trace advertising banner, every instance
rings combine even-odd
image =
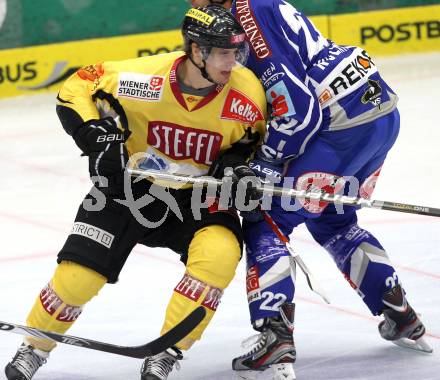
[[[147,55],[159,54],[181,49],[183,40],[179,31],[166,31],[168,32],[151,33],[138,35],[81,41],[0,51],[0,98],[22,95],[27,95],[38,92],[54,92],[58,90],[61,83],[81,67],[86,65],[105,61],[129,59]]]
[[[385,11],[375,11],[360,13],[330,16],[330,22],[331,38],[335,40],[338,44],[353,45],[365,48],[371,55],[388,55],[440,50],[440,5],[411,8],[404,8]]]
[[[179,29],[161,32],[140,34],[118,37],[95,39],[6,50],[0,50],[0,98],[43,92],[56,92],[64,80],[82,66],[105,61],[128,59],[141,56],[159,54],[181,49],[183,41]],[[365,48],[373,56],[440,50],[440,5],[351,14],[328,16],[317,16],[310,18],[318,29],[328,38],[335,40],[338,44],[359,46]]]

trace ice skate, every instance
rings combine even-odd
[[[173,347],[168,349],[160,354],[146,358],[141,369],[141,380],[166,380],[169,374],[172,370],[175,365],[177,370],[181,368],[178,361],[183,358],[182,352],[176,348]]]
[[[383,295],[383,302],[386,306],[383,312],[384,319],[378,326],[379,332],[383,339],[391,341],[395,344],[402,347],[413,349],[429,353],[433,352],[432,347],[424,340],[425,328],[423,324],[413,309],[408,303],[403,290],[400,285],[397,285]]]
[[[49,353],[36,349],[30,345],[23,343],[18,349],[16,354],[9,364],[5,368],[6,379],[10,380],[31,380],[36,372],[42,365],[46,363]]]
[[[292,380],[296,379],[293,364],[296,359],[296,352],[293,337],[294,303],[284,303],[280,309],[280,316],[266,319],[261,327],[257,329],[262,332],[257,335],[252,349],[247,353],[232,360],[232,368],[236,371],[238,378],[253,380]]]

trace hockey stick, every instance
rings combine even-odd
[[[368,208],[391,211],[415,214],[419,215],[440,217],[440,209],[431,207],[394,202],[367,199],[342,195],[317,192],[310,192],[302,190],[290,189],[286,189],[278,187],[264,186],[257,186],[257,191],[263,194],[278,196],[313,200],[331,203],[337,205],[354,206],[362,208]],[[195,184],[203,185],[222,186],[223,181],[208,176],[194,177],[172,174],[154,170],[126,169],[131,176],[146,178],[150,178],[180,183]]]
[[[274,232],[278,237],[285,245],[287,249],[293,258],[305,275],[310,289],[316,293],[321,296],[326,303],[330,304],[330,301],[324,290],[320,285],[313,275],[297,252],[293,248],[288,239],[280,229],[276,223],[269,214],[267,211],[261,210],[262,213],[265,220],[271,227]]]
[[[152,356],[157,354],[176,344],[186,336],[202,321],[206,314],[204,307],[200,306],[192,312],[176,326],[160,337],[141,346],[121,346],[83,338],[55,333],[11,323],[3,322],[0,321],[0,330],[27,336],[32,336],[38,338],[47,339],[52,341],[94,350],[125,356],[134,358],[143,359],[148,356]]]

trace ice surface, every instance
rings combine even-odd
[[[344,280],[324,250],[315,244],[303,227],[293,233],[293,244],[325,287],[332,301],[332,305],[326,305],[308,289],[302,275],[298,274],[297,306],[295,334],[298,353],[296,372],[299,380],[338,379],[407,379],[432,380],[440,378],[440,219],[374,210],[364,210],[360,212],[360,223],[375,234],[386,248],[397,267],[410,301],[423,318],[428,330],[427,339],[435,349],[434,354],[430,355],[405,350],[382,340],[377,333],[377,318],[372,318],[361,301]],[[0,219],[1,226],[0,275],[0,320],[24,323],[27,313],[39,291],[49,280],[56,265],[55,258],[69,231],[79,203],[89,187],[86,159],[80,159],[78,150],[62,129],[55,114],[55,94],[17,98],[0,101]],[[439,123],[440,53],[378,59],[383,75],[399,95],[402,120],[401,134],[384,167],[373,198],[439,207],[440,167],[440,127]],[[127,262],[118,284],[105,287],[97,298],[87,305],[82,316],[68,333],[124,345],[138,345],[156,337],[160,330],[168,298],[184,270],[176,255],[169,251],[138,246]],[[240,353],[240,342],[253,333],[249,325],[244,283],[244,267],[242,262],[234,280],[226,291],[218,312],[201,341],[190,350],[180,372],[173,372],[169,379],[206,380],[233,379],[230,365],[232,357]],[[35,380],[90,380],[94,379],[121,380],[139,379],[141,361],[69,346],[59,345],[48,362],[35,376]],[[0,337],[0,366],[6,365],[21,342],[21,336],[3,333]]]

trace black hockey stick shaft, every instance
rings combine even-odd
[[[37,338],[46,339],[56,342],[119,355],[134,358],[142,359],[148,356],[152,356],[157,354],[176,344],[185,337],[202,321],[206,314],[204,307],[200,306],[173,328],[163,335],[156,339],[140,346],[121,346],[83,338],[50,332],[6,322],[0,322],[0,330],[27,336],[32,336]]]
[[[304,199],[327,202],[337,205],[352,206],[407,213],[428,216],[440,217],[440,208],[416,205],[395,202],[376,200],[372,200],[338,194],[333,194],[292,189],[283,188],[271,186],[258,186],[257,191],[263,194],[294,198]],[[206,176],[194,177],[175,174],[155,170],[127,169],[128,175],[150,179],[157,179],[179,183],[195,184],[209,186],[222,186],[223,181],[215,178]]]

